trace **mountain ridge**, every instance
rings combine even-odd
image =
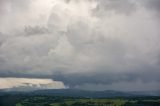
[[[95,98],[102,98],[119,97],[128,97],[145,96],[160,96],[160,91],[148,92],[133,91],[133,92],[116,91],[112,90],[96,91],[78,90],[80,89],[48,89],[38,90],[25,92],[19,91],[8,91],[4,89],[4,90],[1,89],[0,91],[0,95],[7,94],[17,94],[34,95],[40,95],[53,96],[57,96],[74,97],[78,97]]]

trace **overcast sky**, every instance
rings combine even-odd
[[[137,91],[160,90],[160,0],[44,0],[0,0],[0,89],[24,86],[26,87],[36,85],[37,87],[46,86],[45,88],[73,88],[89,90],[118,90]],[[21,81],[18,79],[24,79]],[[47,86],[51,84],[53,86]]]

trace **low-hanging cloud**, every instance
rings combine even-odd
[[[13,77],[44,78],[50,78],[64,82],[65,85],[76,88],[81,88],[86,84],[103,84],[106,86],[127,81],[133,83],[139,80],[146,83],[152,83],[156,84],[160,82],[159,76],[160,74],[160,46],[159,39],[160,41],[159,21],[153,13],[159,9],[157,8],[153,10],[152,7],[158,1],[153,0],[153,3],[148,6],[148,0],[144,1],[140,1],[128,0],[124,2],[123,0],[114,1],[110,0],[81,0],[76,1],[70,0],[66,2],[62,0],[58,1],[54,0],[47,0],[43,5],[43,0],[29,1],[27,3],[11,2],[10,0],[6,1],[2,1],[0,12],[4,14],[0,20],[0,77]],[[7,14],[9,8],[11,12],[13,9],[15,13]],[[8,4],[17,5],[17,7],[11,6]]]

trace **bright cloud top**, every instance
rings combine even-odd
[[[64,84],[62,82],[58,81],[54,81],[51,79],[46,79],[30,78],[0,78],[0,89],[4,89],[11,88],[16,87],[14,88],[19,87],[32,87],[30,88],[35,87],[37,89],[45,89],[43,88],[48,89],[60,89],[65,88]]]

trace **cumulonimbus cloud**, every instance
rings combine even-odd
[[[3,1],[1,5],[0,12],[4,14],[0,19],[0,77],[35,77],[52,78],[63,82],[71,87],[74,87],[86,84],[106,84],[106,85],[123,81],[136,81],[140,79],[143,82],[160,82],[158,75],[160,75],[159,68],[160,58],[160,46],[159,39],[160,41],[159,21],[154,12],[159,10],[158,9],[150,11],[152,6],[148,6],[148,1],[144,2],[140,1],[128,0],[124,3],[123,0],[114,1],[110,0],[81,0],[75,1],[71,0],[67,2],[62,0],[58,1],[54,0],[47,0],[44,4],[43,0],[31,1],[24,3],[19,4],[19,2]],[[156,5],[154,2],[149,5]],[[27,6],[21,7],[22,4]],[[23,8],[22,11],[18,8]]]

